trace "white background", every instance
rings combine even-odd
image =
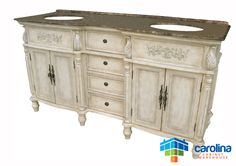
[[[88,0],[59,0],[55,1],[45,0],[36,1],[24,0],[18,1],[9,0],[7,1],[2,1],[0,9],[1,17],[0,37],[1,47],[0,61],[1,73],[1,84],[0,94],[1,100],[0,113],[0,165],[6,166],[11,165],[21,166],[54,165],[60,166],[69,165],[147,165],[151,166],[164,165],[171,165],[169,157],[164,157],[164,153],[159,151],[159,144],[164,138],[134,129],[130,140],[125,140],[123,136],[121,121],[100,115],[89,113],[87,115],[87,122],[85,127],[80,127],[77,118],[77,113],[55,108],[42,104],[38,113],[33,112],[29,98],[30,94],[27,77],[22,40],[23,28],[12,18],[55,11],[57,9],[67,9],[131,13],[207,19],[211,19],[228,21],[232,27],[226,39],[222,44],[222,56],[219,67],[219,71],[214,103],[212,110],[214,114],[211,120],[211,123],[205,135],[205,143],[209,145],[218,143],[224,145],[231,145],[233,149],[227,160],[192,160],[190,152],[185,153],[185,157],[179,157],[179,162],[175,165],[200,165],[206,164],[213,165],[217,164],[222,165],[232,165],[236,163],[235,153],[236,143],[235,131],[236,125],[235,120],[236,104],[236,65],[235,42],[236,36],[235,29],[236,23],[233,15],[235,8],[233,1],[225,0],[198,0],[194,1],[186,0],[171,1],[171,0],[103,0],[96,1]]]

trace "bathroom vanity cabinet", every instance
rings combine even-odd
[[[221,56],[220,49],[221,42],[225,39],[230,27],[227,22],[178,18],[155,16],[123,14],[91,12],[81,11],[57,10],[56,12],[15,19],[24,26],[25,31],[23,36],[26,62],[31,93],[31,98],[33,109],[38,112],[40,102],[78,112],[80,125],[85,125],[87,112],[94,112],[121,119],[123,123],[125,138],[130,138],[132,132],[131,128],[134,127],[166,137],[176,137],[185,139],[191,142],[196,146],[204,144],[203,136],[212,116],[212,106],[219,61]],[[166,30],[151,27],[155,24],[171,24],[192,26],[203,29],[195,32]],[[199,154],[193,151],[193,157],[197,158]],[[71,20],[64,20],[70,16]],[[63,20],[58,20],[60,15]]]

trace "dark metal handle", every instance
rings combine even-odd
[[[104,86],[108,86],[108,82],[104,82]]]
[[[105,104],[104,102],[105,106],[109,106],[109,102],[105,102]]]
[[[108,65],[108,62],[106,61],[103,62],[104,65]]]
[[[53,84],[56,85],[55,79],[54,68],[52,64],[52,76]]]
[[[163,85],[161,85],[161,87],[159,97],[159,104],[161,110],[163,95],[162,97],[163,89]]]
[[[49,63],[49,71],[48,76],[50,79],[51,85],[52,83],[52,76],[51,69],[51,65]]]
[[[103,43],[107,43],[107,39],[103,39]]]
[[[165,110],[167,103],[167,102],[168,96],[167,98],[168,94],[167,85],[164,92],[163,102],[164,110]]]

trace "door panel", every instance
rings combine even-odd
[[[171,70],[166,70],[166,80],[165,84],[166,84],[168,90],[167,99],[167,104],[166,108],[163,112],[163,119],[162,130],[168,132],[179,135],[187,137],[192,138],[194,134],[194,127],[196,120],[199,99],[200,91],[200,87],[202,79],[202,74],[197,74],[184,72],[180,72]]]
[[[71,54],[67,54],[55,52],[51,52],[51,62],[53,66],[55,74],[55,84],[54,88],[55,92],[55,96],[56,104],[74,108],[76,104],[76,96],[75,77],[75,71],[73,65],[73,55]]]
[[[33,73],[33,78],[35,86],[36,94],[36,95],[38,98],[52,102],[54,102],[54,96],[53,85],[52,85],[48,76],[49,71],[50,57],[49,51],[34,49],[32,49],[30,50],[31,54],[32,67]]]
[[[159,98],[161,85],[164,85],[164,78],[165,70],[163,69],[154,68],[138,65],[134,65],[133,68],[133,119],[133,123],[155,129],[160,130],[161,124],[161,116],[162,112],[159,105]]]

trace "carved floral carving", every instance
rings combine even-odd
[[[129,36],[127,37],[126,38],[126,42],[127,40],[125,47],[125,51],[124,49],[126,56],[126,57],[130,59],[131,57],[131,51],[132,53],[131,49],[132,45],[131,41],[131,37]]]
[[[207,64],[206,65],[207,69],[212,70],[216,68],[218,64],[218,61],[216,55],[217,57],[216,52],[216,47],[213,47],[209,49],[207,55],[206,56]]]
[[[26,30],[25,30],[23,34],[23,39],[24,43],[26,43],[27,45],[28,41],[28,36]]]
[[[147,46],[147,52],[149,56],[157,56],[167,59],[175,59],[179,61],[185,61],[185,60],[187,57],[190,51],[189,49],[185,50],[184,50],[181,48],[175,48],[165,47],[158,45],[153,45],[151,46]]]
[[[50,33],[41,32],[37,33],[37,40],[43,42],[45,42],[51,44],[57,44],[62,43],[62,35],[61,35],[54,33]]]

